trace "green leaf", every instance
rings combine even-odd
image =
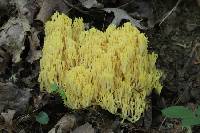
[[[66,97],[65,93],[62,88],[59,88],[57,84],[53,83],[52,85],[51,83],[51,91],[54,92],[58,93],[62,98],[62,99],[66,100],[67,97]]]
[[[199,104],[196,110],[195,109],[195,113],[199,118],[200,116],[200,106]]]
[[[59,92],[59,93],[62,98],[62,99],[66,100],[66,96],[64,91],[61,89]]]
[[[166,108],[162,110],[162,112],[166,117],[173,118],[182,118],[182,119],[186,118],[190,118],[194,117],[194,113],[189,109],[183,106],[173,106]]]
[[[200,117],[192,117],[194,118],[190,117],[192,118],[187,118],[182,120],[182,126],[184,127],[188,127],[196,125],[199,125],[200,123]]]
[[[53,83],[53,85],[52,83],[50,87],[52,92],[56,92],[59,88],[57,84]]]
[[[42,111],[36,116],[36,121],[40,123],[41,124],[46,125],[44,124],[48,124],[49,120],[48,114]]]

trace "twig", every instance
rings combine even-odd
[[[75,9],[80,12],[84,14],[88,14],[89,12],[90,11],[85,11],[81,9],[76,6],[75,6],[66,0],[64,0],[64,3],[70,7]]]
[[[166,118],[165,116],[161,123],[158,130],[159,132],[161,130],[162,126],[166,120],[167,116]]]
[[[132,0],[128,2],[117,7],[118,8],[123,8],[127,6],[129,4],[135,1],[136,0]]]
[[[200,25],[192,23],[185,23],[191,26],[195,26],[200,27]]]
[[[167,14],[161,21],[159,24],[159,26],[171,15],[173,11],[175,11],[177,7],[181,1],[182,0],[178,0],[176,4]]]
[[[184,74],[186,69],[190,63],[193,56],[197,47],[200,46],[200,43],[196,43],[192,49],[191,53],[189,55],[190,58],[189,58],[183,67],[182,72]]]

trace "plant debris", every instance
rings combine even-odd
[[[72,133],[95,133],[95,131],[93,127],[92,129],[92,125],[88,123],[84,123],[86,124],[79,126],[81,127],[77,127],[74,131],[73,129]]]
[[[7,67],[9,62],[10,62],[11,58],[9,54],[2,48],[0,48],[0,74],[5,73],[5,71]]]
[[[26,58],[27,62],[33,63],[34,61],[39,59],[41,56],[41,50],[40,41],[38,37],[38,35],[40,31],[38,31],[34,28],[32,28],[31,31],[31,35],[29,36],[28,37],[30,44],[30,51],[28,53],[28,57]]]
[[[41,8],[40,9],[39,13],[37,15],[36,20],[38,20],[44,23],[50,18],[55,11],[59,11],[65,13],[67,13],[69,10],[68,6],[65,4],[63,0],[43,0],[43,3]]]
[[[22,52],[25,48],[24,44],[25,38],[26,36],[28,31],[30,31],[30,26],[28,20],[24,18],[10,18],[6,24],[2,27],[1,26],[0,33],[0,46],[4,48],[11,56],[12,54],[12,61],[15,63],[19,62],[21,60],[21,56],[20,58]]]
[[[186,129],[182,128],[180,119],[165,118],[162,114],[161,110],[172,106],[180,106],[189,107],[194,111],[200,104],[200,49],[199,45],[200,41],[200,0],[167,0],[169,1],[161,0],[0,0],[0,132],[39,133],[50,132],[48,133],[85,132],[111,133],[130,132],[150,132],[154,133],[163,132],[186,132]],[[84,18],[85,30],[95,28],[103,32],[111,23],[120,26],[128,21],[142,31],[149,40],[148,53],[154,52],[159,55],[156,63],[156,67],[164,72],[163,76],[160,81],[163,87],[160,96],[154,93],[147,97],[148,107],[137,122],[133,123],[122,119],[116,115],[114,115],[107,111],[103,110],[98,106],[94,106],[77,110],[66,107],[63,104],[62,98],[68,98],[63,95],[59,95],[58,93],[64,94],[59,88],[51,94],[44,92],[39,89],[39,85],[38,78],[41,67],[39,62],[41,58],[46,34],[44,31],[45,24],[56,11],[65,14],[74,20],[74,18]],[[44,125],[36,121],[36,116],[41,112],[45,112],[49,119],[48,124]],[[200,132],[199,125],[193,127],[188,131],[196,133]],[[121,109],[116,110],[121,113]],[[52,62],[48,64],[53,66]]]
[[[26,106],[28,103],[31,97],[30,90],[26,89],[27,90],[20,89],[15,85],[14,84],[9,82],[5,83],[0,82],[0,112],[2,112],[4,110],[9,109],[13,109],[17,111],[18,113],[18,111],[23,112],[25,110]]]
[[[19,12],[19,16],[23,16],[24,17],[28,20],[29,24],[32,24],[35,16],[39,9],[38,3],[34,0],[11,0],[11,2],[15,4]]]
[[[73,115],[64,115],[57,123],[54,127],[55,128],[53,128],[48,132],[51,133],[61,133],[68,132],[72,131],[72,130],[75,126],[77,122],[77,118]]]
[[[97,0],[79,0],[84,7],[89,9],[93,7],[101,8],[104,6],[102,4],[97,2]]]
[[[4,122],[1,126],[0,124],[0,132],[2,129],[7,131],[11,133],[13,130],[13,118],[16,112],[15,110],[8,110],[8,112],[6,113],[1,113],[2,118],[3,116]]]
[[[121,9],[115,8],[104,8],[103,10],[109,13],[113,12],[115,17],[114,18],[112,21],[112,25],[113,24],[117,26],[119,26],[121,21],[124,20],[128,20],[135,26],[140,29],[148,29],[144,26],[142,26],[140,22],[142,21],[134,19],[127,13],[127,12]]]

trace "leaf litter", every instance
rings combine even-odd
[[[104,5],[100,3],[99,4],[97,0],[79,0],[84,7],[89,9],[93,7],[100,8],[104,7],[102,6]]]
[[[0,46],[4,48],[11,56],[12,54],[12,61],[15,63],[19,62],[21,59],[20,55],[25,48],[24,44],[25,38],[27,33],[26,32],[30,31],[30,26],[28,22],[25,18],[10,18],[6,24],[2,27],[1,26],[0,33]]]
[[[167,120],[163,122],[163,118],[160,114],[160,109],[173,104],[183,104],[192,103],[196,105],[200,103],[199,97],[200,77],[199,57],[200,57],[199,47],[193,48],[194,44],[198,44],[200,40],[199,35],[200,16],[199,12],[199,0],[194,1],[190,0],[181,2],[179,6],[176,7],[178,1],[138,0],[126,0],[118,1],[114,0],[110,1],[106,0],[102,1],[98,0],[80,0],[76,1],[68,0],[60,0],[56,1],[52,0],[0,0],[0,80],[0,109],[1,113],[0,122],[0,129],[4,124],[4,129],[8,131],[8,128],[18,130],[14,127],[16,120],[16,116],[22,117],[30,114],[35,115],[42,111],[47,112],[50,118],[49,124],[41,127],[36,120],[32,116],[23,122],[19,131],[24,132],[28,131],[37,132],[62,132],[66,131],[77,132],[93,132],[97,131],[122,132],[155,131],[159,130],[162,132],[169,131],[182,130],[175,124],[175,120]],[[107,125],[114,125],[118,118],[98,108],[88,109],[77,111],[80,115],[69,114],[72,110],[67,109],[62,106],[60,97],[56,95],[47,95],[40,92],[37,80],[39,69],[39,60],[41,56],[41,52],[43,45],[44,32],[43,25],[56,10],[72,16],[73,17],[79,16],[87,18],[87,24],[91,27],[96,23],[102,26],[111,24],[119,25],[125,21],[129,21],[137,27],[145,31],[149,39],[149,47],[150,51],[155,51],[159,54],[158,67],[163,69],[166,73],[166,78],[163,82],[165,90],[161,93],[161,97],[157,99],[156,96],[152,96],[152,107],[138,123],[132,124],[126,122],[122,124],[119,122],[115,128]],[[173,7],[175,8],[167,17],[167,19],[162,19],[162,25],[157,25],[160,21],[163,15],[170,12]],[[32,123],[33,126],[22,125],[28,122]],[[161,98],[165,104],[158,105]],[[5,121],[13,123],[5,126]],[[199,132],[194,126],[194,131]],[[193,51],[193,55],[190,56],[191,51]],[[58,103],[60,104],[54,105],[52,103]],[[95,110],[92,114],[90,110]],[[107,17],[101,18],[102,15]],[[143,24],[146,20],[146,25]],[[170,127],[169,125],[175,125]]]

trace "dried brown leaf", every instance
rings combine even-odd
[[[66,115],[62,117],[55,126],[54,128],[49,131],[49,133],[66,133],[70,132],[75,125],[76,125],[76,121],[77,121],[75,116],[73,115]]]
[[[103,10],[109,13],[113,12],[115,17],[114,18],[112,22],[112,24],[116,25],[117,26],[119,25],[122,20],[129,20],[130,22],[131,23],[135,26],[141,29],[148,29],[140,24],[140,20],[134,19],[125,11],[121,9],[117,8],[104,8]]]
[[[91,124],[87,123],[85,123],[85,124],[81,126],[76,128],[72,133],[95,133],[95,131]]]
[[[67,5],[65,4],[63,0],[44,0],[41,8],[37,16],[36,20],[42,21],[44,23],[50,18],[55,11],[59,11],[65,13],[67,13],[69,9]]]
[[[138,17],[142,19],[147,19],[147,21],[148,27],[152,28],[153,26],[154,28],[155,22],[154,18],[155,19],[153,12],[153,7],[151,1],[141,0],[137,0],[135,1],[131,4],[130,4],[129,8],[130,6],[130,10],[131,10],[131,6],[135,6],[137,8],[133,10],[134,11],[130,11],[130,15],[133,17]]]
[[[0,82],[0,112],[1,112],[5,109],[13,109],[17,111],[23,111],[28,103],[31,96],[30,91],[31,90],[24,90],[20,89],[15,85],[13,83],[7,82],[9,83],[4,83]]]
[[[13,131],[13,126],[14,128],[13,123],[13,118],[16,112],[15,110],[8,110],[8,112],[6,113],[1,113],[2,118],[3,116],[4,121],[1,125],[0,128],[0,132],[2,129],[7,131],[8,133],[12,133]]]
[[[1,48],[0,49],[0,74],[5,72],[5,71],[10,60],[10,56],[9,55],[6,51]]]
[[[8,125],[12,125],[12,121],[14,116],[16,112],[15,110],[11,110],[9,109],[7,113],[1,113],[1,114],[3,117],[5,121],[5,123],[10,124]]]
[[[40,41],[38,37],[38,35],[39,31],[38,31],[34,28],[31,29],[31,35],[27,38],[29,38],[30,45],[30,49],[28,55],[29,56],[25,59],[29,62],[32,63],[36,60],[38,60],[41,56],[41,50],[37,48],[40,48]]]
[[[2,12],[4,14],[7,9],[8,3],[10,1],[6,0],[1,0],[0,3],[0,17]]]
[[[24,46],[24,42],[27,30],[28,31],[30,31],[30,26],[27,19],[23,18],[10,18],[6,24],[0,29],[0,46],[4,48],[11,56],[12,54],[12,61],[15,63],[19,62],[21,60],[20,56],[22,52],[25,48]]]
[[[97,2],[97,0],[79,0],[84,7],[89,9],[93,7],[101,8],[104,6],[102,4]]]
[[[49,101],[50,97],[50,94],[46,93],[41,93],[37,96],[35,96],[33,97],[34,107],[37,109],[39,109],[46,105]]]
[[[34,1],[36,0],[12,0],[12,3],[16,3],[15,4],[18,10],[20,15],[25,17],[29,22],[31,25],[32,21],[33,23],[34,17],[38,11],[39,9],[39,5]]]

